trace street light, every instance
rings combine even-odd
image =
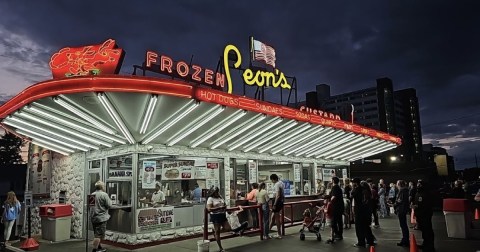
[[[394,162],[397,160],[397,157],[395,156],[391,156],[390,159],[393,163]]]

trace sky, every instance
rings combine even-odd
[[[177,59],[189,60],[193,54],[195,63],[214,69],[226,44],[236,44],[245,56],[248,52],[248,39],[251,35],[276,49],[277,65],[283,72],[297,78],[300,99],[304,99],[304,94],[315,89],[315,85],[325,83],[330,85],[332,95],[375,86],[377,78],[388,77],[393,80],[394,89],[415,88],[419,99],[423,142],[446,148],[455,159],[456,169],[475,167],[475,152],[480,159],[480,24],[480,1],[411,0],[405,1],[345,1],[341,0],[263,1],[256,0],[228,1],[173,0],[169,1],[26,1],[0,0],[0,96],[14,95],[31,85],[51,78],[48,62],[53,53],[66,46],[80,46],[101,43],[111,37],[127,52],[121,74],[132,74],[132,65],[143,62],[146,50],[150,49]]]

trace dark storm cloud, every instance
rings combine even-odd
[[[325,83],[332,85],[332,95],[373,86],[376,78],[387,77],[392,78],[395,89],[412,87],[416,89],[420,105],[424,136],[446,138],[459,134],[467,137],[474,137],[474,132],[469,125],[480,125],[480,115],[451,120],[480,111],[480,103],[477,95],[480,91],[480,34],[477,29],[480,25],[480,2],[472,1],[362,1],[190,1],[119,1],[0,1],[0,22],[8,32],[25,35],[46,48],[49,53],[43,52],[37,54],[30,60],[36,64],[47,64],[50,54],[62,47],[101,43],[107,38],[113,38],[128,52],[122,73],[131,73],[133,64],[140,64],[143,60],[145,50],[150,49],[169,55],[176,59],[189,60],[193,53],[195,63],[214,68],[227,42],[236,44],[245,56],[248,49],[248,36],[252,35],[276,48],[278,67],[288,75],[296,76],[299,84],[299,98],[305,99],[304,93],[313,90],[316,84]],[[25,59],[25,52],[13,52],[9,56]],[[480,145],[478,141],[472,145],[478,150]]]

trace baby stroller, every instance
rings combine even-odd
[[[321,235],[320,231],[325,229],[324,228],[325,216],[323,204],[320,203],[314,206],[311,203],[311,209],[309,208],[305,209],[304,214],[303,212],[304,219],[302,227],[300,231],[300,240],[305,240],[307,232],[308,233],[312,233],[316,235],[317,241],[321,241]],[[316,212],[314,216],[312,216],[312,212]]]

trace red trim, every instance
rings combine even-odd
[[[389,134],[344,121],[336,120],[302,112],[296,109],[253,99],[242,96],[233,95],[220,91],[199,87],[195,87],[180,81],[169,79],[154,78],[141,76],[125,76],[111,75],[113,76],[77,77],[51,80],[39,83],[29,87],[0,107],[0,119],[4,118],[26,105],[36,100],[57,95],[86,92],[124,92],[147,93],[166,95],[188,98],[195,98],[201,101],[209,102],[219,104],[230,107],[291,119],[334,128],[356,133],[391,142],[401,144],[401,138]]]
[[[50,80],[33,85],[29,87],[7,102],[0,107],[0,119],[4,118],[15,111],[32,102],[42,98],[63,94],[79,93],[86,92],[125,92],[148,93],[168,95],[187,98],[192,98],[193,92],[193,86],[178,81],[155,78],[128,76],[104,76],[100,77],[81,77],[69,78]]]

